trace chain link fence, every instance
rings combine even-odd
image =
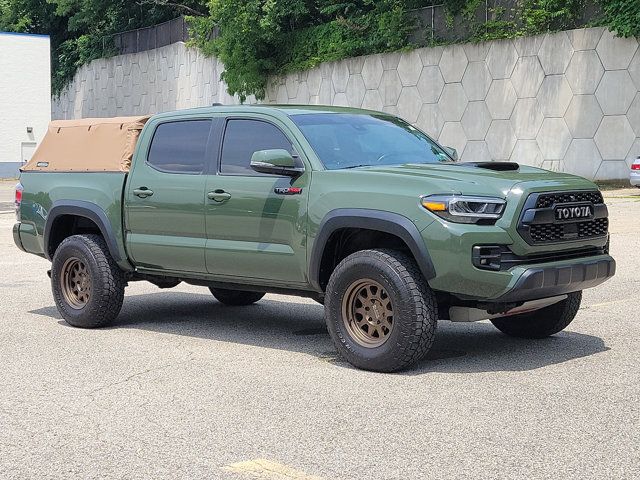
[[[153,49],[179,42],[186,42],[189,38],[188,26],[185,17],[181,16],[172,20],[153,26],[119,33],[105,39],[105,42],[108,42],[114,47],[117,54],[130,54]]]
[[[422,46],[438,42],[454,42],[466,40],[473,34],[471,27],[485,24],[494,20],[510,21],[519,24],[518,12],[523,0],[485,0],[478,5],[475,11],[464,16],[458,15],[453,18],[449,16],[443,3],[408,10],[408,16],[417,25],[410,38],[412,44]],[[184,16],[154,26],[118,33],[104,39],[105,54],[110,49],[117,54],[129,54],[157,48],[178,42],[186,42],[189,38],[189,28]],[[599,15],[600,9],[596,0],[585,0],[581,18],[575,18],[575,27],[583,26]],[[214,37],[218,34],[217,29],[210,34]]]
[[[473,29],[493,21],[513,22],[517,27],[521,25],[519,14],[523,6],[522,0],[486,0],[480,2],[475,10],[464,15],[458,15],[452,18],[447,12],[444,3],[435,3],[429,6],[414,8],[408,11],[409,18],[415,22],[416,28],[411,36],[410,40],[414,45],[424,46],[437,42],[454,42],[463,41],[471,37],[474,33]],[[578,28],[587,25],[601,14],[601,8],[597,0],[584,0],[581,10],[581,15],[573,19],[573,28]]]

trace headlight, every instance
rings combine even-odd
[[[486,197],[476,197],[460,195],[431,195],[421,197],[421,205],[428,210],[446,220],[457,223],[487,223],[492,224],[501,217],[505,209],[506,201],[500,198]]]

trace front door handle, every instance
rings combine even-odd
[[[212,192],[208,192],[207,197],[211,200],[213,200],[217,202],[223,202],[230,199],[231,198],[231,194],[220,189],[219,189]]]
[[[133,190],[133,194],[141,198],[145,198],[153,195],[155,193],[154,192],[146,187],[141,187],[141,188]]]

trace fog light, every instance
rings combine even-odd
[[[481,269],[499,271],[501,268],[501,260],[503,248],[499,246],[474,246],[472,252],[472,262],[474,266]]]

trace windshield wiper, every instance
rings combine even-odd
[[[363,167],[368,167],[373,165],[367,164],[359,164],[357,165],[353,165],[341,168],[344,169],[351,169]]]

